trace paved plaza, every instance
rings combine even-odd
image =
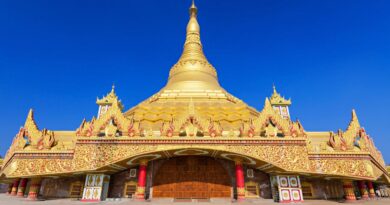
[[[196,201],[192,202],[174,202],[171,200],[155,200],[142,202],[136,201],[129,199],[122,199],[118,201],[90,202],[81,202],[75,199],[56,199],[37,201],[30,201],[26,199],[7,195],[5,194],[0,194],[0,205],[63,205],[98,204],[111,205],[123,205],[127,204],[132,205],[142,205],[155,204],[159,205],[170,204],[180,205],[189,204],[211,204],[215,205],[234,204],[243,204],[241,205],[254,204],[273,205],[278,204],[269,199],[249,199],[243,202],[238,203],[227,200],[221,199],[214,199],[209,202],[200,202]],[[362,204],[369,205],[390,205],[390,198],[384,198],[377,200],[359,201],[348,204],[358,205]],[[307,200],[304,202],[298,204],[313,205],[324,205],[341,204],[342,202],[333,201],[317,200]]]

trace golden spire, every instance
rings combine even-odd
[[[97,98],[96,103],[99,105],[110,105],[110,106],[114,104],[115,103],[119,103],[119,107],[122,109],[123,109],[123,105],[119,99],[115,92],[115,86],[113,83],[110,93],[109,93],[101,99]]]
[[[113,82],[111,93],[115,93],[115,84]]]
[[[197,12],[197,6],[196,8],[194,0],[192,0],[192,4],[189,10],[190,10],[190,16],[195,15],[196,18]]]
[[[24,126],[24,128],[28,130],[30,136],[39,136],[40,134],[40,132],[34,118],[34,113],[33,109],[30,109],[26,120]]]
[[[265,100],[264,106],[263,110],[268,110],[266,109],[270,110],[273,110],[272,105],[269,99],[268,100],[268,96]]]
[[[273,86],[273,94],[277,94],[276,87],[274,83]]]
[[[28,122],[32,122],[35,126],[36,124],[35,123],[34,116],[34,112],[32,108],[31,107],[28,113],[28,116],[27,116],[25,124],[30,123]]]
[[[355,109],[352,109],[352,116],[350,124],[356,124],[359,128],[360,126],[360,124],[356,113]]]
[[[187,25],[186,32],[186,39],[184,45],[182,54],[180,58],[176,64],[171,68],[169,78],[167,85],[167,89],[193,90],[216,89],[220,89],[215,68],[209,63],[203,52],[202,44],[200,38],[200,28],[199,24],[197,20],[197,16],[198,10],[193,1],[189,11],[189,21]]]
[[[277,92],[276,87],[277,86],[273,85],[273,93],[270,98],[270,101],[272,105],[282,105],[287,106],[291,105],[291,99],[287,100],[283,97]]]

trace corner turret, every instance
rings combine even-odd
[[[270,102],[274,110],[278,111],[278,112],[284,119],[288,119],[290,118],[289,107],[291,104],[291,99],[286,100],[286,99],[279,94],[276,89],[275,84],[273,87],[273,93],[270,98]]]
[[[101,99],[97,98],[97,102],[96,100],[97,105],[99,105],[98,118],[108,110],[114,103],[118,103],[118,105],[121,110],[122,111],[124,107],[120,100],[119,101],[118,97],[115,92],[115,87],[113,84],[111,92],[109,93]]]

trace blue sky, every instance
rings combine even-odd
[[[293,103],[290,109],[293,119],[299,118],[307,131],[323,131],[345,129],[351,117],[351,110],[355,107],[360,121],[382,152],[386,161],[390,161],[389,137],[390,71],[390,2],[383,0],[370,1],[352,0],[305,1],[295,0],[197,0],[202,41],[207,58],[217,69],[220,82],[224,88],[257,109],[261,109],[265,98],[271,94],[273,82],[284,96],[292,98]],[[102,1],[98,0],[36,1],[7,0],[0,2],[0,105],[2,109],[0,117],[0,153],[4,155],[19,127],[23,125],[29,109],[33,107],[38,127],[56,130],[75,130],[85,116],[88,120],[97,113],[96,97],[108,93],[113,83],[126,108],[130,108],[156,92],[165,85],[169,70],[179,57],[184,40],[190,0]]]

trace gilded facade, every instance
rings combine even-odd
[[[197,20],[197,7],[193,4],[190,8],[190,16],[186,31],[186,37],[182,54],[177,63],[170,70],[167,84],[158,92],[129,110],[125,110],[114,89],[101,99],[97,99],[98,114],[90,120],[82,120],[80,126],[71,131],[58,131],[38,128],[35,122],[33,110],[29,111],[25,124],[16,135],[2,162],[0,174],[1,180],[10,183],[10,195],[23,185],[21,181],[30,180],[30,193],[25,194],[34,200],[39,194],[39,188],[44,180],[67,179],[70,196],[79,190],[81,199],[85,201],[101,200],[106,197],[132,194],[137,198],[152,198],[151,188],[155,185],[144,177],[159,173],[147,165],[152,163],[157,165],[176,157],[199,156],[217,159],[227,169],[232,169],[231,180],[232,199],[242,200],[250,196],[260,197],[259,191],[261,182],[256,182],[252,175],[270,179],[272,184],[267,185],[271,196],[281,202],[293,202],[316,196],[315,191],[321,192],[321,187],[314,189],[316,181],[324,180],[335,188],[328,194],[352,200],[357,199],[352,190],[355,186],[371,195],[375,184],[390,184],[390,176],[381,153],[375,146],[373,139],[360,124],[356,112],[352,109],[351,120],[345,130],[317,132],[307,131],[300,122],[291,120],[289,112],[292,101],[281,96],[274,86],[272,95],[265,99],[263,109],[259,111],[229,93],[220,86],[216,69],[206,58],[200,38],[200,27]],[[129,171],[129,182],[111,182],[117,179],[116,175]],[[112,193],[115,188],[109,186],[110,182],[122,187],[120,193]],[[188,163],[195,163],[197,159],[188,157]],[[56,192],[51,188],[52,195]],[[136,173],[132,179],[132,173]]]

